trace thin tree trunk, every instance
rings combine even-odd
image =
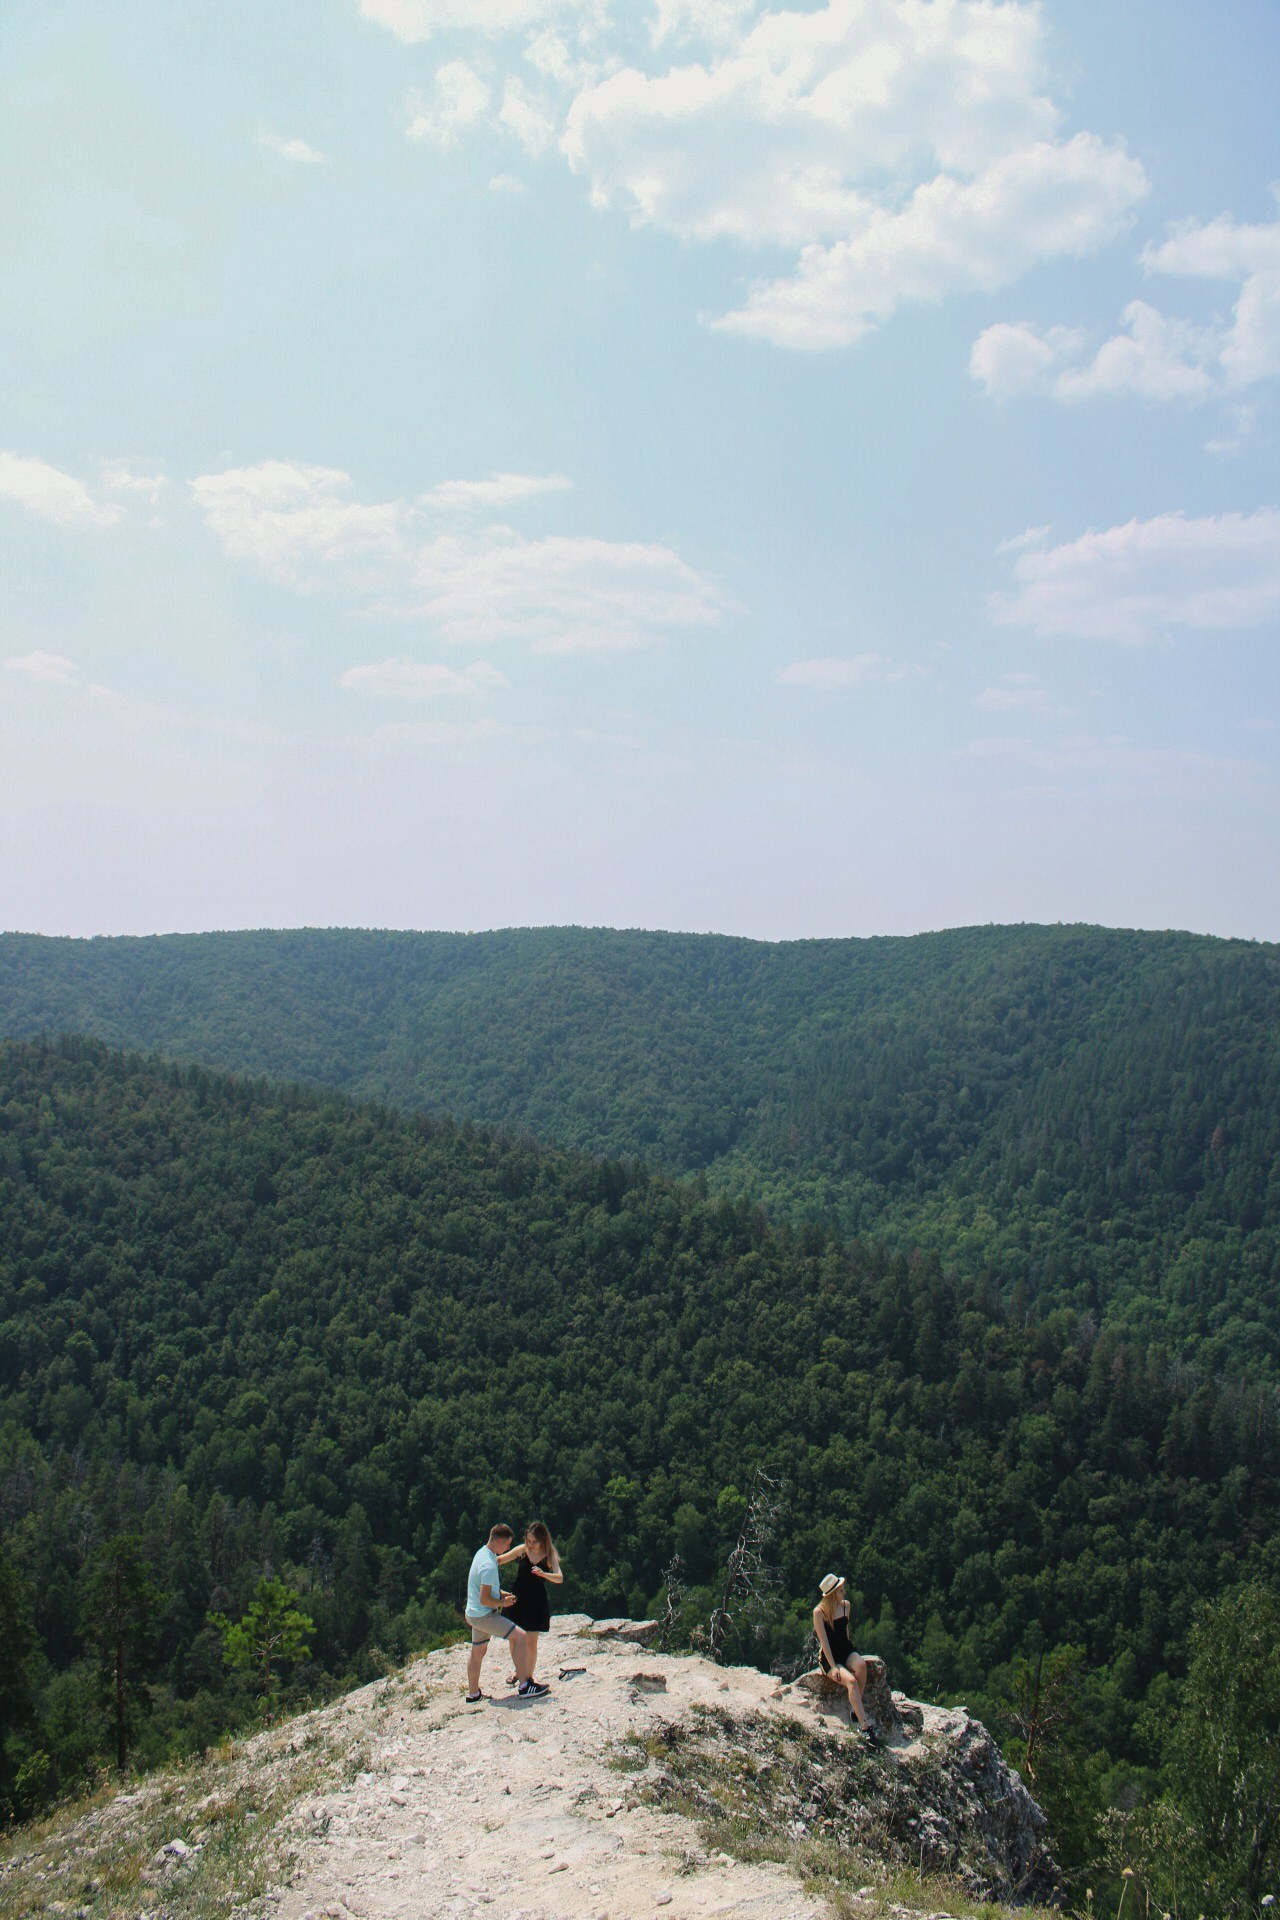
[[[118,1640],[116,1650],[116,1707],[117,1761],[119,1774],[123,1777],[126,1771],[127,1750],[126,1737],[124,1664],[124,1644]]]

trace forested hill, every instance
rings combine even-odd
[[[574,929],[519,930],[470,936],[330,930],[70,941],[15,935],[0,937],[0,1033],[79,1031],[209,1064],[335,1087],[395,1104],[519,1129],[594,1153],[641,1156],[675,1173],[706,1172],[713,1187],[761,1197],[775,1217],[834,1220],[844,1232],[887,1235],[1041,1299],[1085,1306],[1145,1337],[1163,1336],[1214,1364],[1267,1362],[1277,1352],[1280,1207],[1280,948],[1194,936],[1069,927],[978,928],[912,938],[761,943],[734,938]]]
[[[1078,1692],[1100,1783],[1158,1764],[1196,1603],[1251,1573],[1275,1579],[1280,1463],[1276,1390],[1221,1380],[1107,1334],[1066,1308],[1040,1321],[1010,1311],[986,1282],[951,1281],[929,1257],[902,1258],[768,1225],[759,1208],[653,1174],[492,1135],[69,1042],[0,1045],[0,1798],[67,1784],[111,1747],[95,1651],[102,1553],[136,1535],[149,1570],[153,1632],[138,1636],[131,1740],[144,1756],[206,1742],[250,1703],[249,1684],[224,1668],[210,1608],[236,1619],[267,1572],[293,1585],[316,1624],[314,1673],[344,1676],[456,1619],[469,1554],[493,1517],[550,1522],[570,1573],[559,1603],[600,1613],[650,1610],[676,1550],[704,1625],[756,1465],[784,1481],[774,1598],[729,1651],[763,1660],[800,1654],[817,1577],[832,1566],[849,1576],[859,1641],[883,1652],[902,1684],[996,1708],[1016,1656],[1074,1643],[1088,1666]]]

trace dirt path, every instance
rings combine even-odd
[[[684,1920],[733,1913],[759,1920],[817,1920],[826,1910],[782,1867],[706,1856],[689,1821],[628,1802],[626,1776],[608,1766],[605,1750],[629,1732],[643,1734],[700,1702],[711,1705],[759,1703],[775,1695],[776,1682],[753,1669],[718,1670],[705,1661],[662,1657],[636,1645],[585,1636],[582,1616],[564,1616],[542,1644],[538,1673],[553,1686],[546,1699],[524,1703],[506,1685],[510,1664],[501,1646],[486,1655],[483,1684],[496,1698],[472,1709],[464,1706],[466,1648],[445,1649],[414,1665],[410,1685],[391,1696],[370,1726],[368,1768],[350,1782],[304,1804],[301,1858],[274,1908],[280,1919],[426,1920],[426,1916],[482,1916],[484,1920]],[[665,1689],[634,1684],[637,1674],[665,1682]]]

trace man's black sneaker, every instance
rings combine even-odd
[[[520,1697],[525,1698],[539,1698],[545,1696],[549,1691],[549,1687],[545,1684],[530,1680],[521,1683],[518,1690]]]

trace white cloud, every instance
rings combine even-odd
[[[1142,259],[1151,272],[1212,279],[1235,279],[1241,283],[1231,325],[1223,331],[1219,356],[1227,385],[1237,388],[1280,374],[1280,219],[1266,224],[1236,223],[1225,216],[1207,223],[1187,223],[1175,231],[1163,244],[1147,248]]]
[[[883,679],[881,656],[874,652],[852,657],[825,657],[788,663],[775,671],[774,680],[781,685],[823,691],[846,690],[864,684],[870,679]]]
[[[452,480],[441,483],[420,498],[423,505],[447,510],[502,509],[527,499],[572,490],[572,481],[560,474],[540,475],[500,472],[483,481]]]
[[[638,219],[687,236],[797,245],[841,235],[870,211],[900,202],[903,185],[937,171],[977,175],[1001,156],[1053,133],[1057,112],[1040,90],[1043,64],[1038,15],[1031,7],[960,0],[943,8],[918,6],[913,0],[832,0],[811,12],[771,10],[752,23],[728,53],[650,77],[631,66],[580,93],[570,111],[564,148],[572,164],[589,175],[597,202],[622,206]]]
[[[1125,308],[1122,318],[1129,331],[1112,337],[1100,347],[1088,366],[1063,370],[1055,384],[1056,397],[1068,402],[1124,393],[1159,402],[1175,400],[1198,401],[1209,396],[1215,385],[1210,366],[1215,346],[1212,331],[1181,320],[1167,318],[1146,302],[1135,300]]]
[[[514,729],[500,723],[489,715],[470,722],[459,723],[436,721],[387,723],[376,730],[377,738],[435,746],[467,746],[512,736]]]
[[[50,685],[68,685],[75,679],[78,669],[73,660],[38,649],[27,655],[11,657],[4,660],[3,665],[6,672],[15,673],[34,683]]]
[[[731,42],[740,32],[745,21],[759,11],[758,0],[654,0],[653,41],[659,45],[668,40],[707,40],[716,45]]]
[[[411,44],[425,42],[441,32],[471,31],[493,36],[535,27],[556,15],[575,11],[596,14],[596,5],[584,5],[582,0],[359,0],[359,12],[368,20],[390,30],[398,39]]]
[[[1205,450],[1216,457],[1228,458],[1240,454],[1256,426],[1259,409],[1255,404],[1239,404],[1225,409],[1225,414],[1228,430],[1206,441]]]
[[[102,721],[114,728],[118,726],[154,731],[163,728],[171,737],[178,726],[193,724],[193,720],[136,694],[124,692],[95,681],[84,681],[78,663],[65,656],[37,650],[25,656],[11,657],[1,662],[4,672],[16,674],[32,685],[67,690],[59,702],[59,716],[78,715],[83,719]],[[216,728],[219,723],[209,715],[201,715],[199,724]]]
[[[406,131],[408,139],[432,143],[444,149],[457,144],[461,132],[480,121],[488,110],[491,96],[489,84],[465,61],[458,59],[442,65],[436,72],[430,96],[415,88],[408,96],[409,119]]]
[[[528,153],[535,155],[543,153],[555,140],[557,129],[556,120],[545,104],[517,79],[507,79],[504,89],[502,104],[498,114],[499,123],[516,138]]]
[[[121,519],[121,509],[114,505],[98,503],[84,485],[74,477],[38,458],[0,450],[0,499],[10,500],[54,524],[67,527],[107,526]]]
[[[524,61],[538,74],[567,92],[592,84],[601,76],[598,62],[580,57],[581,48],[593,38],[591,30],[603,23],[603,10],[588,6],[577,10],[577,48],[571,48],[563,34],[549,26],[543,26],[529,36],[524,45]],[[573,26],[575,16],[571,16],[565,24]]]
[[[992,596],[991,612],[999,624],[1028,627],[1042,636],[1061,635],[1135,643],[1154,640],[1178,628],[1200,631],[1249,629],[1280,618],[1280,511],[1267,507],[1251,514],[1231,513],[1194,519],[1175,513],[1089,533],[1059,546],[1024,547],[1013,562],[1014,591]]]
[[[271,459],[256,466],[200,476],[190,486],[205,521],[232,557],[254,561],[267,575],[305,592],[319,585],[326,572],[341,569],[348,577],[376,582],[405,551],[406,508],[399,502],[365,505],[344,499],[351,480],[343,471]]]
[[[719,624],[729,605],[724,593],[666,546],[559,537],[531,541],[496,526],[466,538],[441,538],[421,547],[412,570],[417,607],[445,640],[468,644],[525,639],[536,652],[620,652],[645,647],[674,631],[706,629]]]
[[[1123,313],[1128,330],[1105,341],[1088,361],[1074,366],[1087,337],[1078,329],[1055,327],[1040,331],[1028,324],[998,323],[978,337],[971,354],[969,372],[993,398],[1004,399],[1039,393],[1067,403],[1126,393],[1154,401],[1184,400],[1197,403],[1216,391],[1212,364],[1217,346],[1212,330],[1167,317],[1144,301],[1132,301]]]
[[[574,737],[588,744],[598,745],[630,753],[646,751],[648,744],[644,739],[638,736],[600,730],[590,727],[574,728]]]
[[[852,344],[906,301],[936,301],[957,290],[996,290],[1044,258],[1085,255],[1124,230],[1146,183],[1140,166],[1121,151],[1083,133],[1065,144],[1039,143],[1006,156],[970,181],[943,174],[916,189],[904,210],[876,207],[859,220],[853,237],[828,246],[806,245],[795,274],[756,286],[742,308],[715,321],[719,328],[792,348],[815,350]]]
[[[498,72],[494,87],[461,58],[441,67],[432,99],[414,98],[411,136],[451,145],[465,126],[493,125],[540,153],[563,125],[559,148],[598,206],[683,238],[788,249],[794,270],[755,286],[741,306],[712,324],[788,347],[814,349],[849,345],[908,301],[938,300],[956,290],[1000,288],[1039,260],[1084,254],[1123,232],[1148,186],[1143,168],[1119,145],[1085,132],[1068,139],[1047,89],[1048,63],[1041,7],[1028,0],[830,0],[803,9],[744,0],[653,0],[647,46],[638,55],[634,21],[615,10],[609,37],[603,0],[361,0],[363,11],[409,41],[447,29],[482,39],[485,72],[495,67],[494,37],[518,30],[524,35],[521,69]]]
[[[718,325],[788,347],[819,348],[850,344],[907,300],[934,300],[958,289],[999,287],[1042,258],[1084,254],[1123,231],[1147,187],[1144,170],[1119,147],[1084,133],[1064,142],[1057,137],[1059,114],[1043,90],[1046,62],[1038,8],[957,0],[945,6],[920,6],[916,0],[830,0],[812,12],[769,11],[747,26],[726,53],[651,76],[628,67],[581,91],[569,109],[562,146],[571,165],[589,178],[593,200],[685,237],[800,248],[796,271],[758,287]]]
[[[509,173],[503,173],[493,176],[488,183],[490,192],[515,195],[524,194],[527,190],[526,183],[517,176]]]
[[[732,603],[722,589],[664,545],[574,537],[529,538],[504,525],[467,523],[456,533],[431,533],[432,509],[442,504],[499,506],[528,493],[530,476],[496,476],[493,482],[446,483],[420,502],[360,503],[347,498],[351,480],[342,470],[269,460],[258,466],[202,476],[190,484],[201,513],[228,553],[301,592],[333,587],[361,597],[370,611],[426,619],[441,639],[464,644],[523,639],[539,652],[622,651],[654,644],[675,634],[719,625]],[[562,490],[561,476],[536,477],[531,491]]]
[[[168,485],[167,476],[159,472],[139,472],[127,461],[105,461],[101,463],[102,483],[111,492],[144,497],[154,502]]]
[[[325,164],[325,155],[301,138],[291,138],[269,131],[259,135],[258,144],[278,157],[294,164],[308,166]]]
[[[975,341],[969,360],[969,375],[986,388],[989,395],[998,400],[1050,392],[1059,366],[1083,346],[1085,337],[1081,330],[1056,326],[1042,331],[1027,323],[999,322],[986,329]]]
[[[1000,556],[1019,552],[1027,548],[1042,545],[1050,530],[1047,524],[1027,528],[1017,535],[1010,537],[999,544],[996,550]]]
[[[1047,692],[1034,675],[1012,674],[1002,677],[1000,684],[987,687],[975,697],[973,704],[980,710],[988,712],[1002,712],[1044,709],[1048,703]]]
[[[420,700],[447,695],[459,695],[476,698],[509,686],[505,675],[490,664],[482,661],[460,671],[443,664],[416,661],[402,656],[351,668],[341,674],[339,683],[344,689],[381,698]]]
[[[1167,315],[1142,299],[1129,303],[1122,317],[1127,330],[1107,339],[1087,362],[1081,359],[1087,337],[1078,330],[1057,327],[1040,330],[1028,324],[998,323],[979,336],[971,354],[970,373],[996,399],[1040,393],[1064,402],[1127,394],[1154,401],[1199,401],[1230,394],[1259,381],[1280,376],[1280,221],[1246,226],[1223,218],[1208,223],[1183,225],[1165,243],[1145,248],[1141,259],[1148,273],[1238,281],[1239,291],[1231,321],[1202,325]],[[1241,440],[1211,441],[1209,451],[1236,451]]]

